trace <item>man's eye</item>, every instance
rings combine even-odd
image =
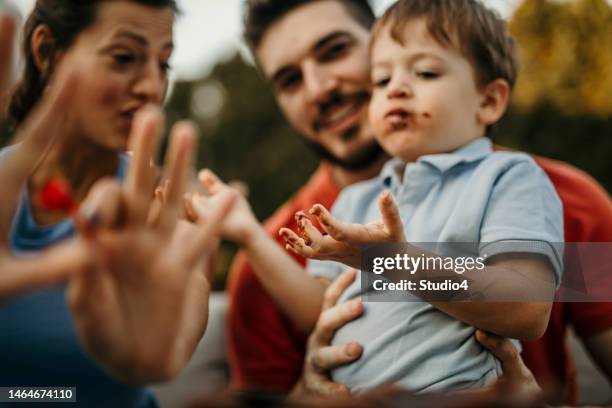
[[[287,91],[292,89],[296,87],[301,81],[301,75],[297,74],[293,74],[285,77],[278,82],[278,85],[281,90]]]
[[[345,42],[341,42],[330,46],[325,49],[320,55],[319,60],[322,62],[326,62],[331,61],[345,54],[349,47],[349,44]]]
[[[432,71],[417,71],[416,73],[417,77],[421,78],[422,79],[429,80],[438,78],[440,75],[439,73]]]
[[[388,85],[389,81],[390,83],[390,79],[389,77],[385,77],[374,81],[374,86],[379,88],[383,88]]]

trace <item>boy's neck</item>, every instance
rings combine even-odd
[[[357,170],[350,170],[335,164],[332,165],[332,177],[335,184],[341,189],[358,182],[370,179],[377,176],[381,171],[384,164],[389,158],[385,153],[369,166],[363,169]]]

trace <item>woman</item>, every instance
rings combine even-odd
[[[208,259],[207,251],[217,223],[201,228],[176,224],[194,145],[194,129],[182,123],[174,129],[167,175],[170,185],[166,204],[152,223],[147,223],[155,177],[150,165],[161,125],[160,113],[153,106],[160,105],[166,88],[166,75],[172,47],[172,27],[175,10],[174,0],[91,1],[78,3],[68,0],[38,0],[24,30],[26,64],[23,78],[11,100],[9,112],[18,130],[27,134],[32,127],[30,115],[40,114],[33,107],[42,99],[52,99],[55,89],[46,92],[53,75],[65,79],[66,71],[77,70],[78,84],[70,91],[53,123],[46,118],[52,132],[60,134],[34,169],[13,218],[9,241],[15,253],[34,253],[74,236],[74,223],[64,212],[46,208],[38,198],[50,179],[67,180],[76,206],[81,205],[81,230],[88,233],[78,241],[77,253],[88,251],[87,272],[72,277],[68,285],[37,291],[4,304],[0,312],[0,361],[0,383],[4,386],[76,386],[77,404],[84,406],[155,406],[152,395],[141,387],[128,385],[107,374],[131,382],[144,382],[173,376],[187,362],[205,328],[209,285],[202,271]],[[19,146],[0,151],[0,161],[8,161],[23,148]],[[131,149],[135,152],[129,171],[123,154],[130,134]],[[218,206],[217,219],[221,219],[231,206],[231,196]],[[108,177],[127,182],[121,187]],[[93,362],[79,346],[97,359]],[[68,293],[70,311],[64,302]]]

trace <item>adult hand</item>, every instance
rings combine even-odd
[[[279,232],[287,244],[286,248],[298,254],[308,258],[322,260],[333,260],[355,268],[361,268],[363,244],[390,242],[404,242],[404,231],[398,208],[389,192],[383,192],[379,199],[379,207],[381,214],[381,221],[365,224],[353,224],[342,222],[333,217],[324,206],[317,204],[309,211],[318,221],[325,232],[324,235],[314,226],[308,216],[302,212],[295,213],[298,226],[298,234],[287,228],[282,228]]]
[[[344,325],[358,317],[363,313],[363,305],[359,298],[339,304],[337,302],[341,295],[354,281],[356,274],[356,270],[348,270],[338,277],[326,290],[322,307],[322,311],[315,327],[308,340],[305,362],[301,379],[291,393],[290,398],[297,400],[314,396],[332,396],[347,395],[351,393],[346,385],[333,382],[330,377],[329,371],[336,367],[353,362],[361,356],[362,346],[356,342],[339,345],[330,345],[335,332]]]
[[[483,391],[494,388],[498,390],[506,396],[506,400],[519,404],[524,403],[531,403],[542,399],[543,392],[532,373],[523,361],[518,351],[510,339],[498,336],[478,329],[475,335],[477,341],[490,351],[501,363],[503,372],[503,376],[499,378],[498,382],[492,386],[483,388]]]
[[[84,267],[89,257],[88,253],[81,248],[74,242],[56,246],[34,257],[18,259],[11,254],[8,240],[14,212],[28,177],[48,148],[60,136],[57,125],[62,121],[66,105],[74,91],[78,81],[77,74],[65,66],[60,66],[51,83],[49,90],[18,130],[15,140],[18,142],[0,163],[0,185],[2,185],[2,200],[0,200],[0,301],[20,294],[25,291],[60,282]],[[11,62],[15,27],[14,20],[8,16],[0,16],[0,98],[4,99],[8,94]]]
[[[179,124],[173,128],[167,162],[166,178],[169,182],[168,190],[162,207],[153,222],[148,215],[154,200],[156,173],[150,161],[155,155],[162,115],[154,110],[146,109],[136,117],[130,141],[134,155],[126,182],[121,188],[115,181],[102,181],[96,185],[82,206],[80,229],[95,251],[94,265],[88,272],[72,278],[69,285],[69,301],[78,334],[84,348],[112,374],[123,380],[141,383],[167,379],[175,375],[188,362],[206,327],[210,286],[205,272],[210,254],[225,216],[230,211],[236,196],[231,193],[224,193],[211,209],[211,215],[204,224],[194,225],[180,219],[184,193],[195,148],[195,129],[187,124]]]

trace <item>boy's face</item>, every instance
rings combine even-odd
[[[383,148],[391,155],[410,162],[424,155],[450,152],[485,134],[485,125],[478,119],[484,96],[478,91],[471,63],[454,47],[443,47],[429,34],[424,19],[415,19],[405,26],[404,46],[392,39],[389,28],[385,27],[373,44],[371,58],[373,91],[369,112],[370,122],[376,137]]]

